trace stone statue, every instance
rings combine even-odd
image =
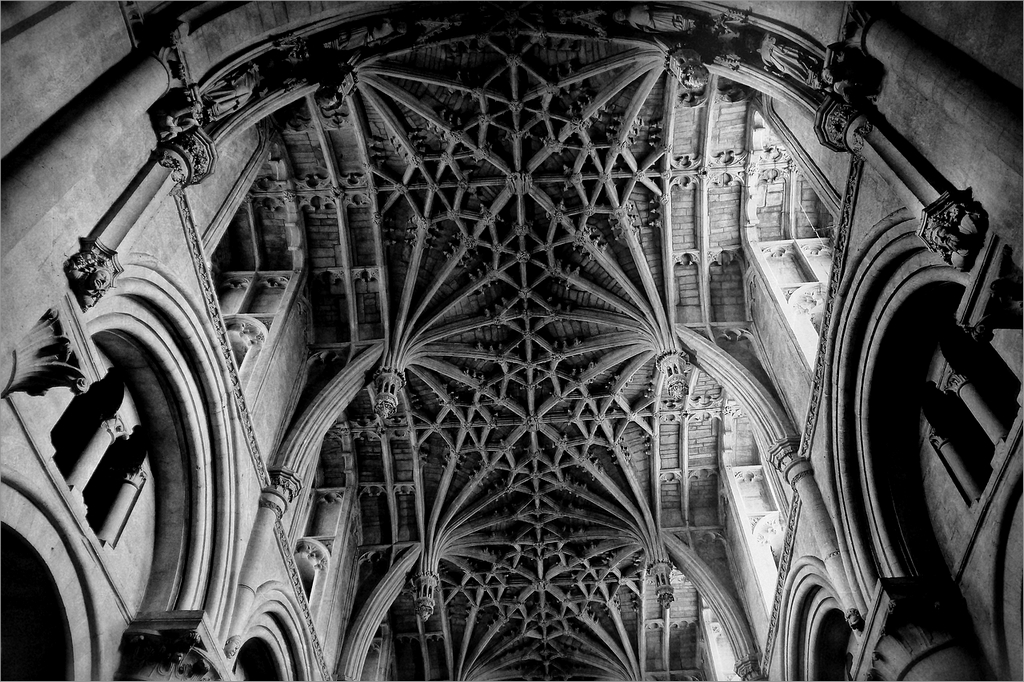
[[[612,16],[613,20],[619,23],[627,24],[638,30],[647,32],[684,33],[692,32],[696,27],[695,21],[672,9],[662,8],[649,4],[633,5],[628,11],[620,10],[614,12]]]
[[[819,81],[815,72],[820,66],[813,58],[794,46],[782,43],[779,38],[770,33],[765,33],[760,45],[759,52],[767,70],[779,73],[811,87],[816,87]]]
[[[336,50],[346,51],[365,47],[381,45],[405,34],[408,28],[403,21],[393,25],[388,18],[377,24],[357,26],[339,33],[338,37],[324,46]]]
[[[82,249],[70,257],[64,264],[64,270],[72,290],[75,294],[83,311],[93,307],[113,285],[116,277],[123,270],[117,260],[115,252],[95,242],[83,245]]]
[[[245,105],[253,96],[260,81],[259,68],[254,64],[250,64],[245,68],[227,77],[203,94],[203,99],[207,105],[209,120],[214,121],[236,111]]]

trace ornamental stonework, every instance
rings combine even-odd
[[[943,193],[939,198],[923,210],[917,234],[930,250],[940,255],[944,262],[961,271],[970,270],[981,247],[988,217],[979,203],[973,200],[971,189]]]

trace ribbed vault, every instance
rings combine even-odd
[[[646,675],[700,676],[696,629],[704,603],[696,585],[672,566],[660,534],[677,531],[710,570],[727,569],[718,485],[722,425],[746,424],[742,412],[676,337],[679,324],[714,342],[724,339],[753,358],[743,280],[746,176],[757,163],[750,144],[751,91],[705,68],[707,41],[741,40],[743,17],[676,13],[691,41],[671,40],[603,10],[559,10],[553,5],[463,7],[440,19],[411,6],[408,14],[284,43],[256,58],[254,75],[287,91],[297,63],[315,66],[316,91],[307,88],[271,116],[272,151],[234,223],[216,262],[225,278],[236,265],[238,244],[250,233],[267,269],[290,267],[282,256],[304,243],[315,352],[350,357],[373,342],[386,344],[377,372],[328,433],[321,455],[319,484],[359,486],[362,542],[355,601],[365,604],[400,552],[416,544],[420,555],[387,615],[399,676],[408,679],[640,679]]]

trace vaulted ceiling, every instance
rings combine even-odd
[[[382,368],[327,436],[322,453],[321,484],[359,486],[362,554],[356,601],[366,595],[404,546],[422,542],[422,557],[389,615],[398,676],[407,679],[619,679],[702,674],[696,631],[703,603],[693,584],[671,565],[658,534],[675,530],[714,569],[728,573],[718,478],[725,429],[744,432],[746,419],[717,382],[696,367],[674,331],[678,323],[753,358],[745,277],[746,178],[779,161],[778,148],[751,147],[752,93],[723,76],[707,73],[698,54],[659,42],[601,10],[569,12],[535,4],[521,10],[460,5],[461,14],[438,18],[411,12],[403,26],[373,22],[285,46],[262,60],[262,73],[273,73],[288,50],[306,50],[331,69],[330,83],[272,114],[270,155],[215,259],[221,270],[291,271],[296,248],[308,269],[313,351],[347,355],[370,342],[387,341]],[[255,248],[238,248],[255,232]]]

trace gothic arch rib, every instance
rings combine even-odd
[[[779,403],[755,377],[735,359],[699,334],[678,324],[676,329],[681,341],[695,352],[695,362],[722,384],[741,405],[751,420],[758,447],[764,457],[779,443],[798,437],[798,432]]]
[[[306,481],[314,469],[324,436],[356,394],[365,387],[367,374],[381,356],[383,344],[376,344],[365,349],[348,363],[319,391],[290,428],[274,459],[274,466],[288,469]]]

